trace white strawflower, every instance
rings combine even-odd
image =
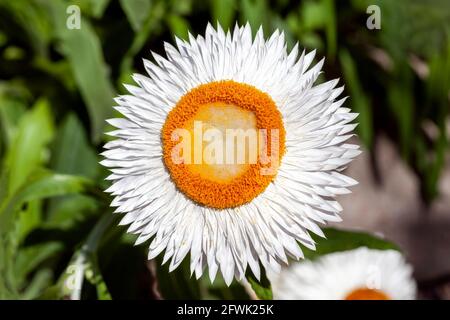
[[[130,94],[118,97],[116,109],[126,118],[108,120],[119,129],[108,134],[118,138],[106,144],[102,164],[110,168],[113,185],[107,190],[115,197],[112,203],[117,212],[126,213],[121,224],[130,225],[128,231],[138,235],[137,244],[152,238],[149,250],[149,260],[165,250],[163,262],[170,260],[170,270],[175,269],[189,252],[191,270],[199,278],[207,265],[211,282],[219,269],[228,285],[235,277],[242,280],[248,265],[258,279],[260,274],[260,262],[267,269],[278,271],[289,256],[299,259],[303,256],[298,242],[312,249],[316,248],[308,232],[324,235],[318,225],[330,221],[340,221],[341,207],[332,197],[349,192],[347,188],[357,183],[339,172],[359,153],[357,145],[345,144],[356,124],[349,124],[357,116],[347,108],[341,107],[345,99],[334,101],[344,90],[336,87],[338,79],[314,86],[324,61],[310,68],[315,52],[299,54],[298,44],[288,54],[283,33],[276,31],[265,41],[261,28],[253,38],[249,24],[226,33],[219,27],[207,26],[205,36],[189,37],[189,42],[176,38],[177,48],[165,42],[166,59],[153,53],[156,64],[143,60],[148,76],[135,74],[133,78],[139,86],[125,85]],[[228,140],[229,129],[239,131],[235,139]],[[223,133],[227,139],[219,139]]]
[[[416,284],[412,277],[412,267],[406,263],[405,258],[396,250],[375,250],[362,247],[354,250],[333,253],[325,255],[313,261],[303,261],[299,263],[294,263],[277,274],[270,275],[274,298],[286,300],[290,299],[307,300],[405,300],[416,299]]]

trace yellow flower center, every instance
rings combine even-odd
[[[168,115],[162,130],[162,139],[165,164],[175,184],[186,196],[203,205],[219,209],[239,206],[250,201],[263,191],[275,176],[284,151],[285,133],[281,115],[274,102],[268,95],[249,85],[232,81],[218,81],[199,86],[184,95]]]
[[[389,296],[383,292],[379,290],[366,288],[358,288],[349,293],[345,298],[345,300],[391,300]]]
[[[229,105],[221,103],[211,103],[201,107],[191,120],[186,123],[185,127],[190,132],[192,137],[199,139],[202,143],[194,144],[191,150],[191,160],[197,154],[202,155],[207,149],[210,142],[201,138],[206,135],[209,130],[218,130],[212,132],[216,132],[224,137],[228,129],[233,129],[252,130],[257,133],[256,117],[253,112],[241,108],[233,105]],[[223,138],[219,138],[223,142],[219,145],[223,156],[212,156],[210,161],[203,161],[199,164],[191,163],[186,166],[193,174],[198,174],[201,178],[226,183],[230,182],[235,178],[243,174],[249,168],[250,154],[257,152],[257,145],[246,142],[247,149],[243,149],[244,161],[237,164],[237,160],[232,163],[227,163],[225,158],[235,155],[239,152],[239,148],[238,143],[233,143],[232,148],[226,148],[226,142]],[[201,130],[195,131],[195,123],[202,124]]]

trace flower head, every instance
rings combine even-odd
[[[228,285],[233,278],[242,279],[248,266],[259,279],[260,265],[277,272],[290,256],[299,260],[303,255],[298,242],[311,249],[316,248],[309,232],[323,235],[317,224],[340,220],[341,206],[333,199],[334,195],[347,193],[355,181],[339,173],[359,152],[357,146],[345,143],[356,125],[350,123],[357,116],[342,106],[345,99],[336,100],[343,90],[336,79],[314,86],[324,61],[310,68],[315,52],[299,54],[298,44],[288,54],[283,33],[276,31],[266,41],[261,28],[253,39],[249,24],[229,32],[207,25],[205,36],[189,37],[189,41],[176,39],[176,47],[165,42],[166,58],[153,53],[156,63],[144,60],[147,76],[136,74],[133,78],[139,86],[125,85],[130,94],[118,97],[116,109],[126,118],[108,120],[117,130],[110,133],[116,140],[107,143],[102,164],[110,168],[112,185],[108,190],[114,197],[112,205],[125,215],[121,223],[129,226],[129,232],[139,235],[137,244],[150,239],[149,260],[164,252],[163,262],[170,261],[170,270],[175,269],[190,252],[190,270],[200,277],[207,266],[211,282],[219,269]]]
[[[404,257],[396,250],[376,250],[362,247],[354,250],[327,254],[314,261],[303,261],[299,263],[295,263],[279,273],[270,277],[273,290],[274,298],[278,299],[321,300],[406,300],[414,299],[416,294],[416,286],[412,276],[412,267],[406,263]]]

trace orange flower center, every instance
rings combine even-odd
[[[379,290],[366,288],[358,288],[349,293],[345,298],[345,300],[391,300],[389,296],[383,292]]]
[[[232,81],[218,81],[198,86],[184,95],[168,115],[162,130],[164,161],[173,181],[185,195],[200,204],[219,209],[239,206],[250,201],[262,192],[275,176],[284,151],[285,135],[281,114],[270,96],[249,85]]]

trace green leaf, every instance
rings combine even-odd
[[[222,276],[219,271],[213,283],[211,283],[209,278],[206,275],[201,277],[198,281],[200,282],[200,290],[202,293],[202,299],[221,300],[249,300],[250,298],[248,293],[245,288],[240,282],[234,281],[228,286],[225,282]]]
[[[20,191],[15,197],[23,202],[31,201],[36,199],[40,199],[74,193],[76,194],[90,191],[95,187],[92,181],[83,177],[69,175],[48,173],[44,173],[36,178],[31,179]]]
[[[45,172],[36,175],[30,178],[25,185],[21,188],[10,198],[8,202],[3,205],[0,211],[0,234],[11,224],[15,211],[25,203],[34,200],[69,194],[85,193],[90,192],[100,192],[95,189],[94,184],[88,179],[81,177],[66,175],[49,173]]]
[[[4,46],[8,41],[8,37],[4,32],[0,31],[0,47]]]
[[[21,248],[17,254],[14,271],[17,279],[19,279],[19,285],[26,279],[27,275],[30,273],[44,261],[61,251],[63,247],[62,243],[58,242],[49,242],[47,243],[43,243],[23,248]]]
[[[340,230],[333,228],[322,228],[326,238],[322,238],[318,236],[314,235],[313,236],[314,241],[316,241],[316,249],[315,251],[302,247],[306,259],[314,259],[326,254],[335,252],[351,250],[361,247],[367,247],[371,249],[386,250],[390,249],[395,250],[399,250],[396,245],[388,241],[378,237],[362,232],[348,231]]]
[[[66,23],[67,16],[66,11],[66,5],[59,0],[48,1],[43,3],[48,9],[51,15],[53,26],[56,32],[56,37],[60,44],[59,50],[69,61],[73,74],[82,96],[87,106],[90,118],[92,129],[92,138],[94,142],[99,142],[103,134],[103,130],[105,125],[105,120],[111,116],[112,110],[114,91],[110,81],[108,68],[104,60],[100,41],[90,24],[88,20],[81,19],[80,29],[71,29],[67,28]]]
[[[90,15],[96,18],[98,18],[102,17],[104,12],[110,1],[111,0],[72,0],[75,5],[78,5],[83,13],[85,12]]]
[[[377,3],[373,3],[369,0],[366,0],[367,5],[372,4],[376,4],[380,6],[382,19],[382,31],[380,34],[380,38],[382,45],[397,62],[406,61],[405,57],[412,53],[416,54],[423,57],[429,57],[440,50],[448,44],[448,32],[450,29],[450,2],[446,0],[435,0],[423,1],[419,0],[401,1],[378,0]]]
[[[139,52],[146,43],[149,37],[162,32],[162,24],[161,22],[165,15],[165,7],[163,2],[159,1],[152,5],[151,9],[149,14],[143,23],[141,30],[137,33],[135,33],[134,38],[131,45],[128,49],[123,58],[120,65],[120,76],[118,80],[118,86],[123,90],[122,83],[128,83],[132,81],[131,73],[133,72],[133,59]]]
[[[357,131],[364,144],[369,148],[372,146],[374,133],[373,124],[373,119],[372,110],[369,98],[364,92],[359,79],[356,66],[352,58],[346,49],[341,49],[339,56],[341,65],[342,67],[346,84],[350,93],[350,102],[353,110],[359,113]]]
[[[102,17],[104,12],[110,1],[111,0],[90,0],[90,1],[92,4],[92,15],[97,18],[98,18]]]
[[[443,48],[442,52],[438,52],[434,54],[430,57],[428,62],[429,68],[429,76],[426,83],[427,87],[427,91],[428,99],[434,98],[440,102],[442,102],[447,106],[448,93],[450,89],[450,26],[449,28],[447,38],[447,45]]]
[[[130,24],[135,32],[137,32],[141,29],[144,22],[148,16],[150,12],[151,6],[151,0],[120,0],[120,5],[121,3],[122,8],[126,15]]]
[[[74,113],[70,113],[64,120],[59,130],[52,149],[52,158],[50,164],[52,169],[59,173],[79,175],[94,179],[98,174],[98,159],[96,151],[91,147],[86,136],[84,127]]]
[[[167,18],[167,22],[169,26],[169,27],[173,34],[182,39],[187,40],[188,38],[189,24],[187,20],[182,17],[178,15],[173,14],[169,14]]]
[[[189,263],[189,259],[185,259],[175,270],[169,272],[169,263],[162,265],[162,257],[158,257],[155,261],[158,266],[157,273],[159,288],[163,298],[168,299],[201,299],[200,282],[196,280],[194,275],[191,276]]]
[[[324,1],[320,2],[312,1],[303,1],[300,8],[301,20],[301,24],[305,30],[312,30],[321,28],[325,26],[327,17],[326,12],[323,7]]]
[[[232,24],[236,8],[236,0],[212,0],[211,10],[212,22],[215,26],[217,20],[225,31],[232,27]]]
[[[263,268],[261,268],[261,272],[260,281],[257,280],[253,274],[249,271],[247,271],[246,277],[255,293],[259,299],[264,300],[271,300],[273,299],[273,295],[270,282],[267,278]]]
[[[14,1],[0,1],[0,8],[5,10],[9,16],[13,17],[15,22],[23,29],[24,33],[19,30],[15,36],[22,38],[22,40],[30,43],[34,50],[38,55],[45,56],[47,55],[47,48],[51,38],[52,30],[51,25],[48,20],[45,11],[40,5],[39,1],[34,0],[28,1]]]
[[[43,216],[42,211],[42,205],[41,201],[37,200],[35,201],[30,201],[27,205],[22,207],[14,220],[14,226],[13,230],[9,230],[8,235],[19,245],[33,229],[37,228],[41,224]]]
[[[99,175],[98,157],[96,152],[89,143],[83,126],[74,113],[70,113],[64,120],[59,130],[52,148],[52,157],[50,163],[51,169],[59,173],[68,174],[86,177],[95,180]],[[67,228],[89,214],[95,212],[98,206],[98,202],[92,198],[77,194],[61,197],[50,200],[47,207],[47,221],[54,226],[58,225],[59,228]]]
[[[20,119],[25,112],[26,107],[24,102],[14,98],[8,96],[0,91],[0,144],[2,149],[0,155],[7,151],[6,150],[11,144],[13,139]]]
[[[326,17],[325,28],[327,44],[328,56],[332,59],[334,59],[336,53],[337,43],[337,36],[336,13],[334,0],[323,0],[323,8],[326,13]]]
[[[32,171],[40,165],[43,161],[43,154],[44,148],[52,138],[54,130],[53,122],[47,100],[38,100],[32,110],[23,116],[19,124],[13,141],[6,157],[5,168],[9,173],[9,178],[8,193],[13,194],[25,181]]]
[[[387,96],[390,109],[396,120],[402,154],[405,159],[409,159],[412,143],[411,145],[414,133],[414,99],[412,81],[411,77],[400,76],[396,79],[389,82]]]
[[[62,290],[61,291],[61,286],[60,282],[56,283],[56,284],[49,286],[43,290],[42,291],[39,295],[34,297],[34,299],[41,300],[58,300],[64,298],[64,294]]]
[[[51,282],[53,274],[50,269],[44,268],[46,269],[39,269],[34,275],[31,280],[29,284],[21,295],[21,298],[27,300],[34,299],[38,297],[40,293],[44,291],[45,289]]]
[[[262,25],[265,32],[268,32],[270,28],[269,27],[270,20],[269,17],[270,10],[268,9],[268,5],[266,0],[245,0],[240,2],[240,7],[241,11],[240,20],[243,25],[247,22],[252,26],[252,32],[255,34],[258,30],[261,25]]]
[[[51,199],[47,205],[48,207],[45,223],[45,228],[55,228],[61,230],[69,230],[74,228],[82,222],[92,218],[98,214],[99,210],[105,203],[105,201],[100,202],[91,196],[80,194],[71,194]]]

